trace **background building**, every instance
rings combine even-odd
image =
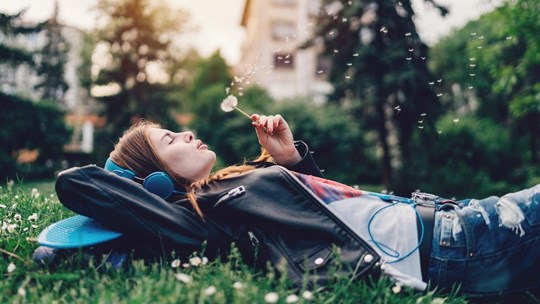
[[[314,20],[320,9],[320,0],[246,0],[241,23],[246,28],[246,36],[242,48],[242,54],[239,64],[234,69],[239,81],[243,81],[244,85],[257,84],[266,89],[273,98],[280,99],[298,97],[306,97],[320,103],[325,102],[325,95],[331,91],[332,87],[326,80],[326,74],[329,69],[329,61],[319,56],[320,48],[317,44],[304,50],[300,48],[310,36],[314,24]]]

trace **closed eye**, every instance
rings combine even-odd
[[[175,139],[171,137],[171,139],[169,143],[169,145],[172,144],[175,140]]]

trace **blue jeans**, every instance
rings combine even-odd
[[[430,286],[449,291],[455,283],[459,288],[460,293],[482,295],[504,294],[540,286],[540,185],[500,197],[493,196],[480,200],[471,199],[460,201],[455,205],[451,204],[439,205],[435,215],[434,233],[429,268]]]

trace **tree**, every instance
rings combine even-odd
[[[528,137],[528,159],[533,164],[539,163],[538,135],[540,131],[540,86],[536,75],[540,69],[540,40],[537,36],[540,29],[538,1],[521,0],[510,1],[490,13],[484,15],[478,20],[468,23],[463,29],[456,31],[436,45],[432,50],[430,57],[434,58],[431,67],[437,73],[445,73],[447,80],[446,85],[464,88],[451,96],[454,100],[461,97],[461,104],[480,117],[489,118],[512,129],[517,136],[512,136],[513,146],[519,146],[516,142]],[[458,51],[462,56],[453,56]]]
[[[55,2],[55,9],[53,15],[45,24],[43,30],[45,37],[45,44],[36,55],[38,63],[36,69],[37,74],[41,80],[33,87],[40,92],[42,99],[57,101],[60,105],[65,106],[63,99],[65,93],[69,87],[64,77],[64,67],[67,60],[67,54],[69,47],[67,42],[63,36],[62,31],[62,25],[57,21],[58,11],[58,2]]]
[[[419,38],[413,22],[414,14],[410,1],[365,0],[359,1],[323,1],[324,6],[320,14],[316,36],[323,41],[326,56],[332,60],[332,68],[328,78],[335,88],[329,99],[348,107],[356,120],[362,123],[363,130],[376,132],[381,151],[382,182],[385,187],[390,188],[394,175],[394,169],[401,167],[406,168],[402,173],[407,173],[409,160],[417,155],[412,155],[412,140],[415,132],[422,132],[425,146],[429,146],[436,133],[434,122],[439,114],[440,103],[437,98],[438,91],[431,86],[437,81],[429,72],[426,65],[427,55],[427,47]],[[444,14],[448,11],[428,0]]]
[[[137,0],[100,0],[98,7],[105,20],[104,25],[98,30],[98,47],[103,47],[106,51],[100,62],[95,62],[101,66],[94,84],[107,87],[111,89],[107,95],[100,98],[104,106],[104,114],[107,119],[108,127],[105,131],[103,140],[112,143],[131,123],[133,119],[146,118],[162,123],[166,127],[177,128],[172,109],[177,103],[173,100],[169,100],[164,85],[169,81],[165,68],[170,65],[173,58],[169,52],[175,40],[185,27],[189,16],[184,11],[172,10],[161,1]],[[103,147],[103,153],[110,151],[110,147]]]
[[[22,11],[16,14],[11,15],[0,12],[0,34],[5,38],[0,41],[0,64],[8,64],[12,65],[27,64],[33,65],[33,58],[31,53],[23,49],[16,47],[10,45],[4,41],[13,36],[34,32],[39,30],[39,27],[29,27],[17,24],[21,17],[25,11]]]

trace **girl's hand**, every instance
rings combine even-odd
[[[289,126],[282,116],[278,114],[267,116],[261,116],[257,114],[252,114],[251,119],[253,120],[252,124],[255,128],[256,133],[258,140],[262,147],[270,153],[278,164],[288,167],[291,167],[301,161],[301,157],[294,144],[294,139]]]

